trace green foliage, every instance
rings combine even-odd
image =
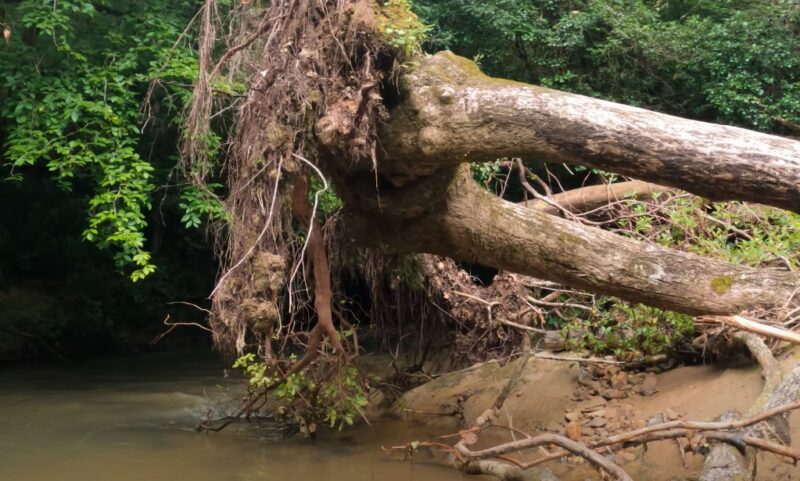
[[[428,27],[421,22],[413,11],[409,0],[385,0],[380,7],[377,29],[388,44],[400,53],[399,57],[402,62],[420,51],[421,46],[427,35]]]
[[[563,324],[561,330],[569,348],[579,350],[588,350],[597,354],[613,354],[620,358],[634,357],[638,355],[651,355],[663,353],[687,340],[694,331],[692,316],[666,311],[639,304],[632,306],[614,299],[605,298],[598,301],[597,305],[612,304],[608,308],[598,309],[585,321],[578,320]],[[574,332],[578,333],[577,337],[570,334]]]
[[[355,416],[363,416],[363,409],[369,404],[362,383],[358,380],[358,370],[353,365],[345,367],[337,372],[336,376],[320,390],[320,398],[325,407],[325,419],[333,429],[337,424],[340,430],[346,425],[350,426],[354,424]]]
[[[183,212],[181,222],[188,228],[197,228],[207,220],[218,221],[228,221],[228,216],[223,206],[218,197],[208,190],[202,190],[193,185],[187,185],[181,189],[179,206]],[[207,188],[213,190],[220,190],[223,186],[218,183],[208,183]]]
[[[207,337],[204,331],[187,329],[176,332],[154,347],[148,344],[164,330],[160,322],[169,313],[173,319],[201,320],[194,308],[166,304],[177,299],[202,304],[213,284],[216,273],[212,249],[205,242],[205,236],[189,237],[178,221],[177,200],[171,196],[159,203],[158,213],[165,217],[155,219],[147,235],[154,237],[153,258],[159,269],[145,279],[134,284],[113,271],[112,251],[99,249],[81,239],[81,231],[86,219],[87,200],[93,195],[93,186],[79,183],[69,192],[60,189],[44,165],[27,170],[24,182],[0,182],[0,205],[8,208],[0,209],[0,358],[27,358],[37,354],[53,357],[43,342],[68,358],[76,360],[112,350],[134,349],[146,345],[150,349],[196,340],[207,345]]]
[[[317,206],[319,215],[324,219],[328,218],[339,210],[343,205],[342,201],[331,187],[330,181],[328,181],[328,186],[327,190],[320,178],[315,176],[311,178],[309,189],[309,202],[313,205],[315,196],[319,197]]]
[[[709,203],[701,198],[689,196],[679,196],[662,203],[640,202],[630,202],[630,215],[614,224],[630,235],[655,241],[665,246],[687,250],[702,255],[720,258],[734,263],[755,266],[777,264],[796,270],[800,264],[800,215],[779,209],[736,202],[720,203]]]
[[[422,270],[422,268],[415,256],[411,255],[401,256],[397,261],[394,271],[394,273],[407,288],[417,291],[424,289],[424,283],[425,279]]]
[[[428,43],[429,50],[449,49],[476,60],[491,74],[642,106],[679,115],[763,129],[769,129],[774,116],[796,122],[800,119],[800,57],[796,53],[800,45],[800,9],[794,0],[767,1],[599,0],[560,1],[553,0],[416,0],[415,7],[422,19],[433,26]]]
[[[482,163],[471,163],[470,167],[472,175],[475,181],[487,188],[489,188],[493,180],[496,180],[497,175],[502,172],[502,165],[503,159],[492,162]]]
[[[3,162],[12,168],[12,178],[19,179],[19,173],[35,165],[45,165],[64,190],[69,190],[77,184],[91,184],[95,192],[88,202],[89,222],[82,235],[85,239],[113,252],[116,265],[122,270],[132,266],[131,279],[137,281],[152,273],[156,268],[147,249],[144,231],[148,223],[147,212],[152,206],[151,194],[157,182],[159,159],[148,158],[149,146],[143,137],[141,107],[150,81],[159,78],[162,93],[149,99],[161,113],[174,118],[187,95],[187,88],[196,74],[194,56],[188,48],[172,48],[198,3],[190,1],[168,2],[149,0],[139,2],[68,0],[24,0],[12,6],[3,4],[0,10],[12,34],[8,43],[0,46],[0,115],[3,121],[0,137],[4,138]],[[160,119],[148,118],[152,124]]]
[[[307,425],[322,420],[331,427],[341,429],[347,426],[353,425],[357,416],[363,417],[363,411],[368,403],[365,382],[356,368],[351,365],[334,368],[334,373],[325,379],[315,380],[303,372],[282,376],[276,368],[259,359],[251,352],[238,357],[232,367],[242,369],[247,377],[251,394],[257,395],[274,390],[275,401],[279,406],[275,411],[293,421]]]

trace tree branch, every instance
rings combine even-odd
[[[419,59],[419,65],[401,79],[403,102],[391,112],[391,119],[379,134],[386,155],[381,169],[398,185],[429,174],[445,165],[469,161],[492,161],[500,157],[524,157],[589,166],[688,191],[716,201],[735,200],[757,202],[800,212],[800,142],[744,129],[689,120],[623,105],[486,76],[471,61],[443,51],[436,55]]]
[[[627,238],[596,228],[586,226],[505,201],[483,190],[471,179],[468,165],[442,172],[405,187],[382,189],[379,202],[368,177],[362,190],[351,182],[351,195],[358,195],[358,202],[348,202],[347,224],[355,236],[368,245],[404,252],[424,252],[482,264],[636,302],[696,315],[718,314],[735,315],[758,306],[771,307],[784,305],[800,283],[800,277],[795,273],[740,266]]]

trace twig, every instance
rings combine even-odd
[[[793,344],[800,345],[800,334],[790,330],[750,320],[741,316],[736,315],[732,316],[704,316],[701,320],[709,320],[732,326],[739,329],[773,338],[779,339]]]
[[[462,441],[454,447],[466,457],[477,460],[496,457],[504,454],[538,446],[555,445],[573,454],[584,458],[596,467],[601,469],[612,475],[619,481],[634,481],[628,474],[613,462],[591,449],[582,444],[560,435],[549,433],[530,438],[503,444],[482,450],[474,451],[469,450]],[[510,458],[505,459],[521,467],[526,464],[514,461]]]
[[[603,364],[622,365],[626,364],[624,361],[612,360],[594,357],[587,358],[576,356],[561,356],[549,354],[544,354],[540,352],[534,354],[535,358],[559,361],[571,362]]]

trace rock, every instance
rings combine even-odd
[[[640,429],[646,427],[647,423],[642,419],[637,419],[633,421],[632,426],[635,429]]]
[[[607,389],[600,393],[601,396],[607,400],[612,399],[621,399],[627,397],[626,393],[617,389]]]
[[[606,413],[606,409],[599,409],[601,410],[594,411],[587,413],[587,416],[591,418],[600,417],[605,417]]]
[[[565,419],[570,422],[575,421],[577,421],[580,417],[580,413],[578,412],[572,411],[574,412],[569,412],[565,414]]]
[[[635,373],[633,374],[629,374],[628,379],[629,377],[629,382],[633,383],[634,384],[642,384],[645,378],[645,374],[643,373]]]
[[[655,394],[657,392],[655,388],[641,386],[638,391],[640,395],[645,396],[651,396]]]
[[[615,389],[620,389],[628,383],[628,376],[626,372],[621,371],[614,375],[611,381],[611,387]]]
[[[600,392],[603,388],[603,387],[598,381],[590,380],[586,385],[586,386],[592,394],[596,394]]]
[[[614,462],[619,465],[623,465],[631,463],[637,460],[638,457],[635,451],[629,450],[625,450],[616,453],[613,457]]]
[[[650,388],[655,389],[658,380],[656,375],[653,373],[649,373],[644,376],[644,380],[642,382],[642,387],[645,388]]]
[[[600,396],[594,396],[583,402],[578,405],[578,410],[583,412],[591,410],[598,408],[604,407],[607,403],[606,399]]]
[[[565,430],[565,434],[569,439],[576,440],[580,439],[581,435],[581,428],[580,424],[576,421],[571,421],[566,425]]]
[[[666,408],[664,411],[664,416],[666,419],[671,421],[679,419],[680,415],[676,412],[670,408]]]
[[[588,427],[597,428],[601,428],[606,426],[607,422],[606,418],[600,417],[596,417],[590,421],[587,425]]]
[[[617,409],[613,407],[609,407],[604,410],[604,417],[609,420],[615,419],[619,417],[619,413]]]

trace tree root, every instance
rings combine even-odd
[[[784,373],[770,350],[760,338],[749,332],[740,332],[735,335],[737,340],[743,342],[760,365],[765,382],[761,393],[748,411],[749,415],[759,419],[759,423],[748,424],[746,430],[738,435],[743,444],[738,451],[733,451],[730,446],[717,444],[706,457],[701,481],[734,481],[754,479],[756,471],[756,456],[759,450],[767,451],[790,458],[796,463],[800,461],[799,452],[785,446],[791,442],[786,411],[777,414],[776,406],[800,406],[800,364],[796,365],[790,374],[784,377]],[[776,438],[781,444],[769,442],[770,437]]]

